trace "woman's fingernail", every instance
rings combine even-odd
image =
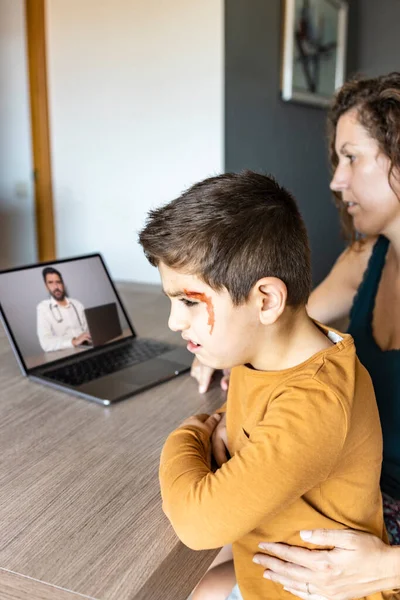
[[[312,536],[312,531],[308,530],[302,530],[301,532],[300,530],[300,535],[303,540],[309,540]]]
[[[262,549],[267,550],[269,545],[267,544],[269,543],[261,543],[257,546]]]
[[[270,579],[271,579],[269,571],[265,571],[263,574],[263,578]]]
[[[203,392],[204,394],[206,390],[206,386],[205,385],[201,385],[200,387],[199,385],[199,393],[203,394]]]
[[[253,560],[254,563],[257,564],[261,564],[258,558],[256,557],[254,557]]]

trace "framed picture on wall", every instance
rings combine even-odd
[[[334,91],[343,84],[345,71],[348,6],[345,0],[282,0],[284,4],[283,61],[282,68],[282,100],[306,103],[318,106],[326,106],[330,103]]]

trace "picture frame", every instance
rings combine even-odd
[[[348,5],[346,0],[283,0],[284,4],[283,51],[282,70],[282,97],[284,101],[299,102],[317,106],[325,107],[329,105],[335,90],[343,84],[345,75],[348,11]]]

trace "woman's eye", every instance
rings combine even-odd
[[[346,155],[346,158],[350,161],[348,162],[353,163],[355,159],[355,156],[353,155]]]
[[[185,298],[181,298],[180,300],[185,306],[192,307],[198,304],[198,302],[194,302]]]

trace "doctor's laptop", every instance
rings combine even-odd
[[[93,307],[84,310],[90,338],[90,344],[93,346],[100,346],[118,337],[123,334],[118,314],[117,306],[115,302]]]
[[[86,256],[0,271],[0,315],[22,372],[31,379],[107,405],[170,379],[190,369],[192,357],[185,347],[153,340],[138,338],[100,254]]]

